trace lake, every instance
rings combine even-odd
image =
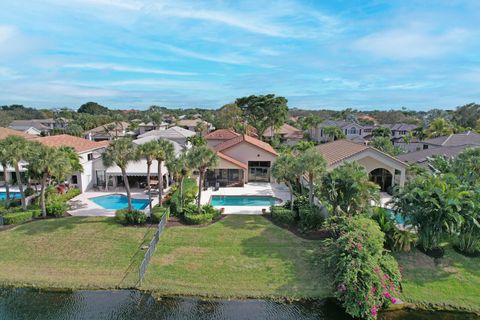
[[[38,319],[44,320],[77,319],[116,319],[120,320],[159,319],[270,319],[274,320],[289,319],[301,320],[306,319],[337,320],[350,319],[334,302],[281,303],[265,300],[244,300],[240,301],[208,300],[203,300],[195,298],[169,298],[157,300],[148,294],[133,290],[105,291],[79,291],[71,293],[49,292],[43,292],[27,289],[0,289],[0,319]],[[381,315],[379,319],[388,320],[405,320],[409,319],[434,320],[479,320],[479,317],[455,313],[405,312],[391,312]]]

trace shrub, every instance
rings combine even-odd
[[[396,260],[390,255],[386,253],[383,247],[384,235],[375,221],[366,217],[358,216],[351,219],[332,220],[334,225],[341,220],[342,224],[330,228],[338,231],[338,239],[326,239],[327,249],[327,263],[333,274],[335,291],[335,296],[350,315],[366,319],[376,319],[379,308],[391,302],[395,303],[395,296],[399,289],[401,277]]]
[[[59,196],[65,201],[68,201],[72,199],[80,194],[81,194],[81,190],[77,188],[72,188],[65,193]]]
[[[47,186],[45,190],[45,194],[46,198],[47,198],[53,195],[53,196],[58,194],[58,190],[53,186]]]
[[[118,223],[123,224],[127,224],[126,219],[126,215],[128,211],[127,209],[122,209],[120,210],[116,210],[115,215],[115,219]]]
[[[68,206],[64,199],[60,196],[56,195],[52,195],[47,199],[46,204],[46,209],[47,215],[57,217],[62,217],[68,209]]]
[[[202,206],[199,213],[197,206],[190,204],[185,207],[183,212],[183,216],[185,223],[194,225],[203,224],[210,222],[218,218],[221,214],[219,210],[214,208],[212,205],[208,204]]]
[[[143,224],[145,223],[147,218],[145,214],[143,212],[136,210],[129,211],[127,210],[125,217],[126,223],[130,225],[138,225]]]
[[[192,225],[195,225],[204,224],[212,221],[212,217],[211,215],[199,214],[184,214],[184,219],[185,223]]]
[[[312,206],[314,207],[308,207],[300,208],[299,211],[299,224],[301,228],[308,230],[316,230],[321,228],[324,222],[324,218],[321,213],[321,209],[316,206]]]
[[[289,209],[279,206],[273,206],[270,208],[272,219],[281,223],[292,225],[295,221],[293,212]]]
[[[381,231],[385,234],[386,244],[388,248],[393,249],[394,243],[395,243],[394,236],[396,228],[394,219],[393,219],[391,214],[387,209],[379,207],[375,207],[373,210],[372,219],[377,222],[379,226]]]
[[[27,187],[24,192],[26,198],[27,197],[33,195],[35,192],[33,188],[29,187]]]
[[[165,213],[167,215],[167,219],[168,219],[169,213],[169,209],[166,207],[159,207],[157,206],[153,208],[151,217],[151,221],[154,223],[159,223]]]
[[[3,215],[4,223],[6,225],[16,224],[20,224],[33,218],[33,211],[25,211],[23,212],[15,212],[7,213]]]

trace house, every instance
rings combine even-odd
[[[204,135],[213,130],[214,129],[212,124],[201,119],[196,118],[198,119],[182,119],[177,121],[176,125],[183,128],[191,131],[196,132],[199,124],[203,124],[205,129],[201,132],[199,132],[200,135]]]
[[[425,167],[428,167],[430,158],[437,156],[455,157],[459,154],[463,152],[469,146],[450,146],[446,147],[441,147],[421,150],[404,154],[398,156],[398,159],[410,165],[415,164]]]
[[[68,180],[71,184],[76,186],[83,192],[88,189],[91,189],[94,185],[94,177],[95,173],[93,165],[94,161],[101,160],[101,155],[109,143],[107,141],[97,142],[65,134],[52,136],[41,137],[34,140],[50,147],[64,147],[62,146],[72,147],[79,155],[81,165],[83,166],[83,172],[73,173]]]
[[[30,134],[35,135],[48,134],[49,131],[56,129],[65,130],[69,120],[64,118],[58,118],[56,119],[51,118],[47,119],[43,119],[21,120],[15,120],[10,123],[10,128]]]
[[[276,128],[268,127],[265,131],[263,135],[264,138],[271,140],[273,137],[278,136],[281,142],[287,145],[294,145],[303,139],[303,131],[290,125],[285,123],[280,128]]]
[[[142,122],[138,124],[138,134],[141,135],[147,132],[155,130],[166,130],[169,126],[170,124],[166,122],[163,122],[159,124],[156,124],[152,122],[146,122],[148,123]]]
[[[356,161],[363,167],[369,175],[370,180],[378,184],[382,192],[386,192],[395,186],[403,187],[405,182],[406,172],[408,165],[398,159],[369,146],[356,143],[346,140],[339,140],[327,143],[316,146],[317,150],[321,153],[327,162],[327,170],[332,170],[346,162],[351,161]]]
[[[463,133],[450,134],[450,135],[433,138],[422,141],[423,145],[423,149],[427,149],[443,147],[462,146],[468,147],[469,146],[480,146],[480,134],[472,131],[468,131]]]
[[[153,130],[145,133],[138,136],[139,139],[152,136],[159,138],[167,139],[177,143],[182,146],[186,146],[189,138],[196,135],[196,133],[192,131],[176,126],[175,126],[165,130]]]
[[[412,132],[419,126],[417,125],[401,123],[397,124],[382,124],[381,127],[385,127],[391,130],[391,140],[394,145],[399,147],[408,152],[412,152],[417,151],[422,149],[422,143],[418,139],[414,138],[409,138],[412,136]]]
[[[218,184],[220,187],[241,186],[247,183],[258,182],[271,182],[271,167],[278,155],[271,145],[253,137],[244,134],[240,134],[227,129],[222,129],[213,132],[206,136],[208,144],[216,153],[219,159],[217,166],[213,170],[208,170],[205,179],[205,183],[210,186]]]
[[[119,137],[124,137],[133,133],[128,132],[129,123],[122,121],[117,123],[113,122],[97,127],[88,131],[84,133],[84,138],[89,140],[96,141],[107,141],[112,140]]]
[[[365,141],[365,137],[371,134],[372,130],[371,126],[369,126],[367,131],[365,131],[363,126],[353,122],[342,121],[332,120],[325,120],[319,124],[316,128],[308,130],[312,140],[319,142],[326,142],[331,141],[334,139],[323,130],[327,127],[336,127],[340,129],[348,140],[355,140],[358,142]]]

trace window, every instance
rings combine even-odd
[[[74,185],[77,185],[78,183],[78,176],[76,175],[72,175],[71,179],[71,183]]]
[[[96,170],[96,184],[99,185],[105,185],[105,170]]]
[[[88,161],[94,160],[93,159],[93,153],[89,153],[88,155],[87,153],[87,157]]]
[[[357,129],[355,127],[351,127],[353,128],[350,128],[348,134],[357,134]]]

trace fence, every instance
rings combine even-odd
[[[142,282],[144,278],[145,273],[151,258],[153,255],[160,238],[161,235],[165,227],[167,218],[167,214],[164,214],[161,219],[157,227],[157,229],[155,233],[153,238],[150,243],[147,251],[146,251],[143,259],[139,269],[139,284],[141,285]]]

